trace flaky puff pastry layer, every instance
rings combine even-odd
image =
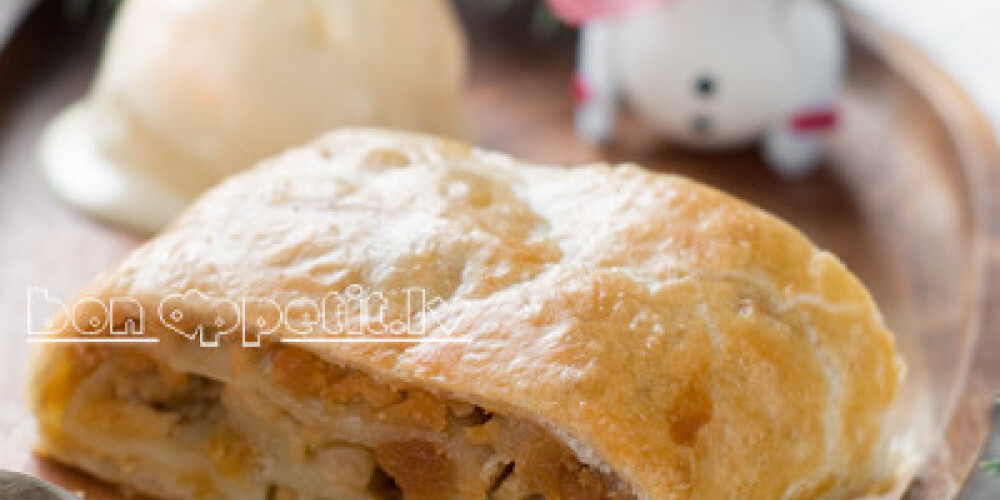
[[[789,225],[745,203],[681,177],[651,173],[634,166],[587,165],[570,168],[529,165],[503,155],[431,137],[374,130],[344,130],[277,157],[214,188],[165,231],[83,292],[89,298],[130,297],[154,310],[165,297],[193,290],[222,299],[266,298],[285,305],[298,300],[320,303],[332,292],[347,292],[352,285],[384,295],[389,316],[406,320],[406,289],[423,289],[432,306],[420,316],[428,342],[299,344],[320,358],[542,424],[572,448],[581,461],[617,476],[641,499],[845,499],[886,488],[897,473],[885,418],[899,388],[902,370],[892,339],[867,291],[836,257],[818,249]],[[286,317],[281,328],[263,339],[265,343],[304,337]],[[218,313],[211,304],[186,309],[186,317],[211,317]],[[349,325],[359,312],[349,310],[341,319]],[[278,321],[263,310],[264,324]]]

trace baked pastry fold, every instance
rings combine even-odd
[[[42,432],[41,453],[149,494],[178,499],[691,499],[849,499],[888,488],[898,472],[886,416],[898,390],[903,368],[870,295],[836,258],[818,249],[787,224],[731,197],[680,177],[651,173],[634,166],[587,165],[568,169],[524,164],[506,156],[426,136],[371,130],[345,130],[276,157],[210,191],[165,231],[85,289],[71,316],[54,319],[52,335],[70,337],[94,316],[93,304],[118,300],[118,308],[89,338],[145,338],[157,341],[143,344],[47,344],[36,354],[32,396]],[[128,320],[141,327],[141,335],[119,333]]]

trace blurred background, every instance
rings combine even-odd
[[[997,451],[983,450],[991,424],[988,408],[1000,384],[1000,166],[997,143],[1000,120],[1000,4],[994,0],[894,0],[829,2],[845,28],[847,62],[837,99],[838,123],[828,139],[828,153],[816,169],[796,178],[783,177],[764,161],[758,145],[710,153],[668,141],[626,104],[614,140],[600,145],[581,138],[574,127],[574,75],[578,66],[578,32],[555,17],[546,2],[528,0],[456,0],[451,3],[463,32],[468,70],[458,99],[466,140],[528,161],[569,165],[590,162],[635,162],[655,170],[682,174],[723,189],[785,218],[845,261],[871,289],[898,337],[910,367],[906,405],[898,424],[912,431],[916,481],[908,486],[908,499],[955,499],[966,477]],[[48,187],[38,159],[39,138],[56,115],[91,89],[117,2],[105,0],[0,0],[0,236],[0,315],[21,326],[28,287],[42,287],[65,299],[149,236],[93,217],[64,202]],[[72,473],[30,457],[31,421],[19,400],[27,348],[19,326],[0,335],[0,433],[12,437],[0,446],[0,467],[35,472],[93,493],[92,498],[114,498],[113,494]],[[997,499],[1000,485],[979,476],[965,499]]]

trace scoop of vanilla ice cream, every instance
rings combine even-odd
[[[282,149],[305,142],[327,130],[344,125],[392,127],[455,136],[460,135],[459,100],[465,73],[465,42],[447,0],[131,0],[123,4],[107,44],[99,74],[89,95],[55,121],[43,141],[41,156],[51,184],[65,199],[104,218],[145,230],[157,230],[195,196],[224,177]]]

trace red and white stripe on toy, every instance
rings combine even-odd
[[[826,132],[836,128],[839,118],[839,114],[837,108],[832,105],[824,105],[801,110],[793,114],[790,118],[788,123],[789,129],[798,134],[810,134]]]
[[[579,73],[575,73],[572,78],[570,89],[574,104],[581,105],[589,101],[592,95],[592,91],[585,78]]]
[[[555,15],[565,22],[571,25],[580,25],[589,20],[614,16],[622,14],[634,8],[662,2],[666,0],[547,0]]]

